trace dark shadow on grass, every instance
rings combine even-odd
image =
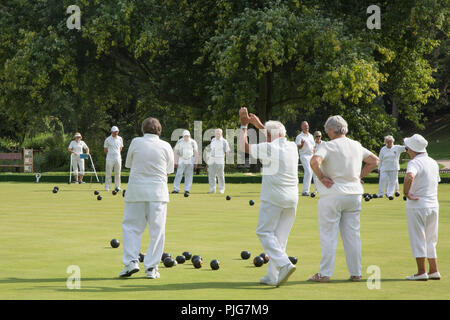
[[[263,285],[256,281],[238,282],[187,282],[163,284],[158,280],[147,279],[144,275],[140,277],[122,278],[117,277],[107,278],[81,278],[81,288],[76,290],[69,290],[65,285],[67,278],[61,278],[31,279],[9,278],[0,280],[0,284],[5,283],[28,283],[33,284],[56,283],[60,283],[60,286],[45,286],[46,289],[62,292],[66,292],[70,291],[84,293],[113,293],[136,292],[169,291],[187,291],[207,289],[255,290],[272,290],[278,287]],[[337,279],[327,283],[316,283],[305,280],[295,281],[289,281],[281,287],[288,287],[298,285],[320,285],[326,288],[338,284],[347,284],[355,286],[366,285],[364,278],[360,283],[355,283],[346,279]],[[104,286],[90,285],[92,281],[110,281],[118,279],[117,286]],[[382,279],[381,282],[406,282],[406,279]],[[126,284],[128,279],[143,281],[142,284]],[[38,290],[42,290],[43,286],[38,286],[33,288],[24,288],[24,290],[34,289]],[[212,270],[203,270],[206,271],[214,271]]]
[[[153,280],[144,278],[142,285],[121,285],[117,287],[88,286],[83,286],[83,279],[81,283],[81,288],[76,290],[78,292],[101,292],[105,293],[134,292],[159,291],[188,291],[206,289],[227,289],[250,290],[268,290],[276,288],[270,286],[262,285],[255,281],[249,282],[216,282],[188,283],[166,284],[162,284],[158,283],[158,280]],[[64,292],[69,290],[69,289],[58,287],[54,287],[53,290]],[[133,279],[139,279],[138,277]]]
[[[189,283],[167,284],[163,286],[184,287],[188,286],[193,287],[199,286],[199,288],[214,288],[231,287],[260,286],[260,284],[256,281],[251,282],[219,282],[197,283]],[[8,278],[0,279],[0,284],[39,283],[66,283],[67,278],[46,278],[30,279],[16,278]],[[363,279],[359,282],[353,282],[346,279],[337,279],[327,283],[323,283],[311,282],[306,280],[294,281],[289,281],[284,285],[312,284],[323,285],[323,286],[343,283],[354,284],[365,284],[367,280]],[[144,276],[132,277],[127,278],[113,277],[107,277],[81,278],[81,282],[98,281],[109,281],[113,280],[124,281],[131,279],[135,280],[138,279],[149,281],[149,285],[151,280]],[[404,279],[393,278],[391,279],[381,279],[380,282],[408,282]],[[205,269],[199,271],[215,271],[217,270],[206,269]],[[157,280],[153,282],[157,283]]]

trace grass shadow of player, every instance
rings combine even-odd
[[[273,289],[274,287],[263,285],[255,281],[249,282],[204,282],[167,284],[167,283],[162,284],[157,280],[151,280],[144,277],[142,285],[131,284],[129,285],[122,285],[115,287],[93,286],[83,285],[83,279],[81,283],[81,288],[76,290],[77,292],[86,293],[93,292],[100,293],[98,292],[107,293],[130,292],[166,291],[187,291],[207,289],[222,289],[255,290],[262,290]],[[59,287],[52,288],[57,291],[67,291],[70,289]],[[51,289],[51,287],[47,287],[45,288]]]

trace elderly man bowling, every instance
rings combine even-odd
[[[319,227],[321,250],[320,270],[308,280],[318,282],[329,282],[334,272],[338,237],[340,232],[344,247],[347,265],[351,281],[361,281],[361,251],[360,228],[361,196],[364,191],[360,180],[377,167],[379,160],[374,154],[365,148],[358,142],[346,137],[348,130],[347,122],[340,116],[332,116],[326,122],[324,128],[331,141],[323,142],[311,160],[311,166],[317,177],[317,187],[320,197],[318,204]],[[366,164],[361,171],[362,162]]]
[[[296,137],[295,142],[297,145],[300,159],[304,172],[302,194],[302,196],[309,196],[309,194],[313,173],[310,166],[310,161],[314,153],[314,148],[315,142],[313,136],[309,131],[309,125],[307,121],[303,121],[301,124],[301,133]]]
[[[428,143],[420,134],[416,134],[411,137],[404,139],[404,144],[407,152],[411,159],[408,164],[404,181],[404,193],[407,199],[406,206],[406,214],[410,243],[413,255],[416,260],[418,271],[417,273],[406,278],[408,280],[439,280],[441,276],[438,270],[436,248],[438,236],[438,220],[439,214],[438,191],[438,183],[440,182],[439,169],[437,162],[428,156],[426,149]],[[426,272],[426,259],[428,259],[429,265],[429,273]]]
[[[242,131],[239,137],[239,145],[240,151],[244,151],[254,158],[260,159],[263,166],[262,171],[262,180],[258,224],[256,233],[265,251],[270,258],[266,274],[259,282],[266,285],[279,286],[286,282],[290,276],[296,269],[290,261],[286,252],[287,240],[295,218],[298,199],[298,156],[296,143],[286,140],[286,130],[283,124],[277,121],[268,121],[263,125],[255,114],[249,116],[246,108],[241,108],[239,113]],[[248,123],[265,132],[267,142],[250,145],[247,140],[247,127]]]

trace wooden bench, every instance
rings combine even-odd
[[[0,153],[0,160],[5,160],[14,162],[12,163],[4,164],[0,164],[1,169],[2,168],[6,167],[7,168],[20,168],[24,167],[24,164],[22,158],[22,153]],[[19,161],[21,163],[16,163]]]

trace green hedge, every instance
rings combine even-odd
[[[231,174],[225,176],[226,183],[261,183],[262,179],[261,175],[241,175]],[[0,182],[36,182],[35,174],[0,174]],[[42,174],[42,175],[39,181],[43,183],[67,183],[69,179],[69,174],[53,174]],[[194,175],[193,182],[196,183],[208,183],[208,175]],[[379,180],[377,174],[364,178],[365,183],[377,184]],[[96,182],[95,176],[87,175],[83,178],[85,182],[90,182],[92,176],[92,181]],[[441,183],[450,183],[450,177],[446,176],[441,177]],[[123,175],[121,179],[122,183],[128,183],[128,175]],[[168,180],[170,184],[174,182],[175,175],[170,175]],[[104,182],[104,174],[98,174],[100,182]],[[399,175],[399,183],[403,183],[403,177]],[[303,177],[299,175],[299,182],[302,183]]]

